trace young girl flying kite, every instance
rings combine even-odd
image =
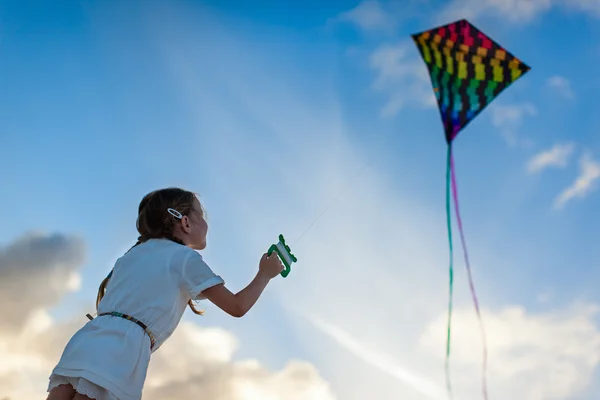
[[[114,268],[100,285],[96,304],[97,316],[75,333],[66,346],[60,360],[49,377],[48,400],[140,400],[151,354],[169,338],[179,323],[187,305],[196,314],[203,314],[193,306],[192,300],[207,299],[231,316],[242,317],[253,307],[270,280],[282,272],[283,266],[276,253],[262,255],[257,274],[247,287],[235,294],[227,289],[222,278],[214,273],[196,250],[203,250],[206,246],[207,225],[203,208],[194,193],[176,188],[169,188],[151,192],[142,199],[138,208],[137,229],[140,235],[136,244],[116,262]]]

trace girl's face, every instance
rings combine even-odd
[[[188,246],[196,250],[202,250],[206,248],[206,240],[208,227],[203,210],[200,203],[196,197],[192,210],[188,218],[184,217],[182,221],[187,238],[186,243]]]

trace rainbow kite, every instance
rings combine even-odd
[[[414,41],[429,72],[444,128],[447,145],[446,199],[447,224],[450,253],[450,284],[446,355],[446,381],[449,394],[452,398],[449,373],[450,336],[451,328],[453,272],[453,258],[450,204],[450,187],[452,192],[456,217],[460,233],[471,292],[483,336],[483,374],[482,381],[484,398],[487,399],[486,371],[487,363],[487,350],[483,325],[481,318],[477,297],[475,293],[459,209],[454,163],[452,152],[452,144],[458,133],[505,89],[529,71],[530,67],[511,54],[467,21],[463,19],[455,22],[412,35]]]

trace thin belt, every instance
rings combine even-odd
[[[149,337],[150,339],[151,345],[150,347],[152,351],[154,347],[156,342],[156,340],[154,335],[144,323],[129,315],[117,312],[107,312],[96,315],[99,317],[100,316],[108,315],[122,318],[131,321],[135,323],[142,328]],[[94,318],[90,314],[86,314],[87,318],[91,320]]]

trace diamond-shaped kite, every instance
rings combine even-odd
[[[446,357],[446,379],[448,391],[451,398],[451,390],[449,374],[450,335],[451,328],[453,272],[453,258],[450,204],[450,191],[452,190],[456,217],[460,233],[471,292],[483,336],[483,372],[482,381],[484,398],[487,399],[486,375],[487,353],[484,330],[476,294],[474,288],[458,203],[457,189],[452,152],[452,143],[460,131],[464,128],[505,89],[529,71],[530,67],[521,61],[466,20],[462,19],[455,22],[411,35],[428,69],[444,129],[447,146],[446,197],[447,228],[450,251],[450,281]]]

